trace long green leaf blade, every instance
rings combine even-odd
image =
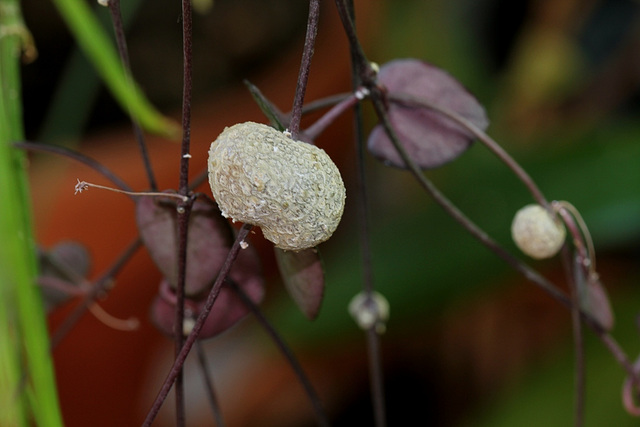
[[[115,98],[128,113],[139,122],[142,127],[149,131],[175,138],[179,133],[177,125],[162,115],[157,111],[125,72],[114,46],[96,17],[85,2],[78,0],[53,0],[55,4],[80,47],[87,56]]]
[[[24,44],[30,42],[28,32],[22,21],[18,0],[0,0],[0,197],[2,204],[0,211],[0,289],[0,354],[0,425],[28,425],[32,422],[39,426],[62,426],[62,421],[58,401],[45,318],[42,302],[36,283],[37,273],[36,254],[32,232],[27,180],[25,168],[26,160],[24,153],[13,148],[11,142],[23,139],[19,62]]]

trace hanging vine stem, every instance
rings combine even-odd
[[[107,5],[111,15],[111,19],[113,24],[117,47],[123,66],[127,78],[133,83],[132,74],[122,18],[120,6],[120,0],[108,0]],[[153,191],[157,191],[157,186],[143,132],[140,125],[133,115],[129,114],[130,119],[132,123],[133,132],[137,142],[147,175],[150,188]]]
[[[550,211],[550,205],[546,198],[530,176],[499,144],[488,135],[468,120],[452,110],[434,104],[426,100],[415,97],[409,94],[399,93],[391,93],[387,95],[390,102],[397,102],[409,106],[431,109],[460,124],[468,130],[513,171],[516,176],[521,180],[531,193],[533,198],[542,206]]]
[[[584,334],[580,314],[580,289],[584,287],[582,276],[578,269],[583,268],[577,264],[579,256],[573,256],[569,247],[565,244],[561,253],[562,264],[565,270],[566,279],[570,290],[570,294],[572,305],[570,310],[572,325],[575,364],[574,371],[574,387],[575,391],[574,400],[574,427],[581,427],[584,421],[585,401],[586,368],[585,361]]]
[[[335,106],[332,110],[337,110],[342,106],[350,106],[353,102],[354,118],[354,131],[357,177],[357,197],[359,233],[362,266],[363,270],[362,286],[364,296],[370,302],[369,306],[376,307],[374,300],[375,288],[373,278],[368,207],[368,193],[366,183],[366,175],[364,157],[365,150],[362,111],[359,101],[368,95],[368,89],[362,86],[367,76],[368,62],[364,59],[364,55],[355,31],[355,12],[353,1],[344,2],[336,0],[338,11],[349,40],[352,81],[352,87],[356,93]],[[365,333],[367,349],[371,398],[374,411],[374,422],[377,427],[384,427],[386,423],[386,411],[381,348],[377,321],[366,329]]]
[[[572,241],[577,253],[575,262],[565,246],[561,259],[571,291],[570,295],[572,302],[571,306],[576,363],[575,374],[576,389],[575,410],[575,426],[579,427],[583,424],[584,414],[585,370],[583,336],[580,318],[579,306],[580,302],[580,290],[584,288],[584,280],[578,280],[577,274],[582,274],[582,270],[586,270],[589,280],[597,276],[595,269],[595,254],[592,241],[587,228],[577,210],[567,202],[555,202],[549,203],[528,173],[494,140],[471,122],[456,112],[408,94],[398,93],[388,94],[389,100],[407,106],[425,108],[435,111],[465,127],[502,161],[507,165],[524,184],[537,202],[551,212],[560,216],[572,235]]]
[[[196,350],[198,358],[198,362],[200,366],[205,387],[207,391],[207,395],[211,409],[212,409],[216,427],[224,427],[224,422],[221,409],[214,388],[212,376],[208,367],[207,355],[201,341],[196,341]]]
[[[235,282],[229,280],[227,283],[232,290],[238,295],[245,305],[249,308],[281,352],[286,358],[306,393],[313,407],[318,425],[322,427],[329,427],[330,425],[328,418],[323,408],[321,401],[299,362],[291,349],[273,326],[268,320],[257,305],[249,297]]]
[[[443,209],[484,245],[494,252],[517,271],[525,276],[529,280],[540,287],[570,310],[574,305],[570,299],[554,285],[530,267],[507,252],[469,219],[454,205],[423,175],[421,171],[409,157],[399,141],[390,123],[386,113],[388,100],[377,86],[375,79],[375,72],[365,56],[356,34],[353,23],[350,18],[345,5],[345,0],[335,0],[346,34],[355,57],[354,61],[363,85],[370,90],[370,96],[379,120],[383,125],[387,134],[406,165],[422,186]],[[579,309],[581,318],[599,338],[627,373],[629,377],[629,381],[636,389],[640,391],[640,377],[622,348],[600,323],[589,314]],[[550,206],[532,181],[530,190],[538,202],[552,213]]]
[[[304,98],[308,82],[309,72],[318,28],[319,14],[319,0],[309,0],[309,11],[307,27],[303,51],[299,73],[295,92],[294,99],[289,126],[289,131],[293,139],[297,139],[300,129],[300,123],[302,114]]]
[[[195,322],[192,330],[186,338],[184,344],[176,358],[155,400],[142,425],[147,427],[151,426],[175,381],[181,371],[185,361],[199,334],[217,298],[221,288],[241,248],[241,244],[246,238],[252,227],[250,224],[244,224],[240,229],[215,282],[208,296],[203,308]]]
[[[467,119],[454,111],[408,94],[400,93],[387,93],[390,102],[395,102],[406,106],[430,109],[463,126],[477,138],[493,153],[514,172],[527,188],[537,202],[550,212],[560,215],[574,237],[573,241],[581,257],[588,260],[588,256],[584,252],[584,245],[580,244],[582,237],[575,227],[575,223],[563,207],[555,202],[550,204],[534,181],[529,175],[497,142]],[[583,336],[579,307],[579,284],[575,277],[574,263],[565,245],[561,259],[571,291],[570,293],[575,355],[575,426],[579,427],[583,424],[584,414],[585,370]]]
[[[13,143],[13,147],[36,152],[44,152],[56,154],[76,161],[92,169],[102,175],[109,180],[120,189],[126,192],[131,192],[132,190],[130,186],[108,168],[92,158],[73,150],[63,147],[48,144],[24,141],[26,142],[17,142]]]
[[[189,167],[191,155],[190,150],[191,120],[192,85],[192,9],[191,0],[182,0],[182,27],[183,49],[183,82],[182,105],[182,138],[180,156],[180,168],[178,193],[186,197],[189,193]],[[176,293],[176,306],[174,326],[175,356],[177,362],[184,346],[184,337],[183,333],[185,288],[187,261],[187,247],[189,219],[195,197],[190,197],[188,201],[178,204],[177,208],[178,238],[178,265]],[[185,425],[185,411],[182,363],[180,363],[180,367],[176,373],[175,389],[176,419],[176,426],[181,427]]]
[[[473,236],[531,282],[537,285],[570,310],[574,305],[568,296],[561,291],[554,285],[529,266],[506,251],[492,239],[480,228],[468,218],[427,179],[419,168],[408,155],[401,144],[390,122],[382,98],[383,94],[374,86],[371,90],[371,98],[377,115],[391,141],[401,157],[421,185],[435,201]],[[590,314],[579,308],[581,318],[599,338],[627,373],[631,381],[638,390],[640,390],[640,377],[634,369],[632,364],[624,351],[617,342],[598,321]]]
[[[142,245],[141,239],[137,236],[118,257],[112,265],[95,281],[94,285],[91,289],[85,296],[81,304],[76,307],[65,319],[52,335],[50,345],[51,349],[55,349],[71,330],[97,298],[108,289],[111,284],[113,279],[117,274],[131,258]]]

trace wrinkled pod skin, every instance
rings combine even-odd
[[[294,140],[273,128],[263,124],[246,122],[226,128],[210,146],[208,163],[209,181],[213,195],[223,215],[245,223],[260,226],[266,239],[272,242],[280,249],[297,251],[313,247],[327,240],[333,233],[339,224],[344,208],[346,193],[343,181],[337,168],[324,150],[306,143]]]

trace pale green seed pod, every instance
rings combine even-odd
[[[526,254],[535,259],[542,259],[549,258],[557,254],[565,241],[566,231],[562,223],[541,206],[536,204],[532,204],[524,207],[517,212],[512,223],[511,231],[513,239],[517,246]]]
[[[344,209],[346,191],[339,171],[324,150],[309,144],[295,140],[267,125],[249,122],[227,127],[210,146],[208,163],[209,181],[213,195],[223,214],[241,222],[260,226],[265,237],[281,249],[297,251],[313,247],[328,239],[338,226]]]

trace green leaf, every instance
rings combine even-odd
[[[151,104],[125,71],[114,46],[96,17],[84,1],[78,0],[53,0],[55,4],[79,45],[91,62],[115,98],[128,113],[145,129],[152,132],[175,138],[179,135],[179,129],[176,124],[159,113]]]
[[[19,60],[30,39],[29,34],[23,23],[19,3],[15,0],[0,0],[0,7],[0,66],[0,192],[3,206],[0,210],[0,234],[2,241],[0,248],[0,375],[0,425],[17,425],[62,426],[62,421],[58,403],[44,312],[40,295],[36,283],[37,272],[36,255],[32,232],[28,188],[25,169],[26,155],[12,147],[11,143],[23,139]]]
[[[285,116],[266,98],[258,88],[247,80],[243,80],[249,90],[252,96],[265,116],[270,120],[271,126],[280,131],[284,131],[286,127],[283,123],[287,121]]]

